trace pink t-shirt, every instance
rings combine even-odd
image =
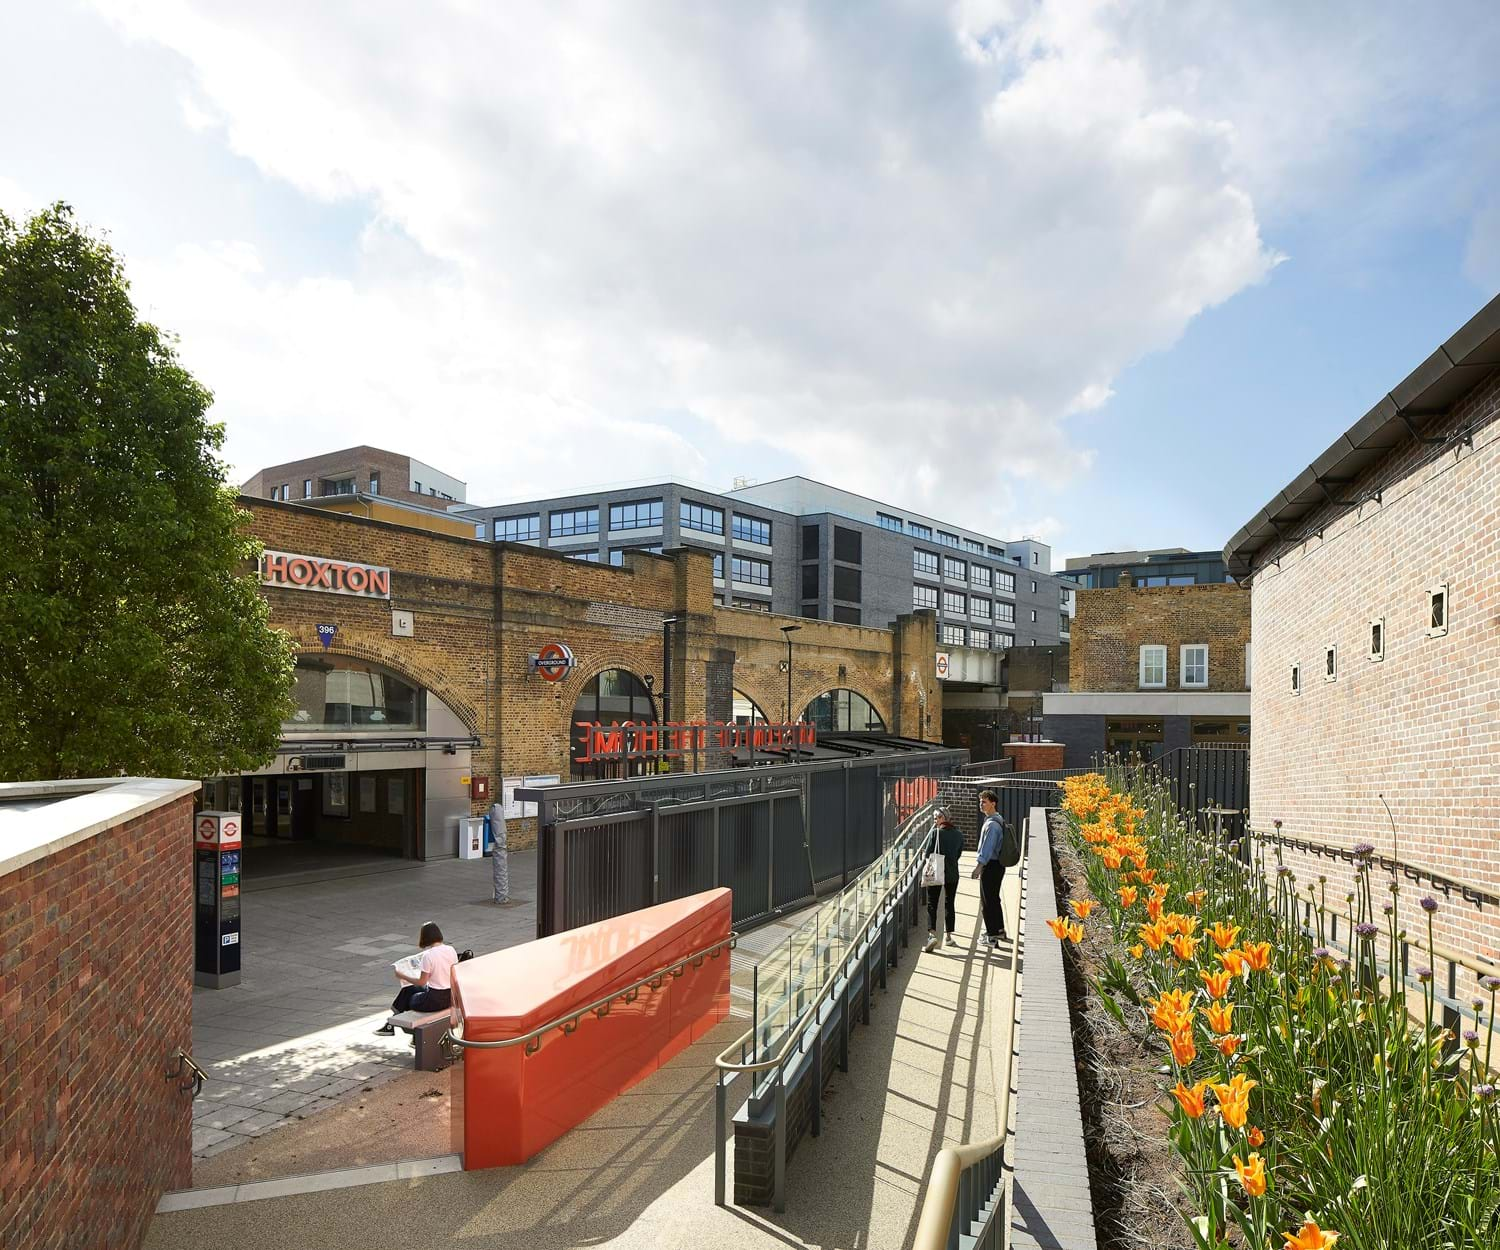
[[[452,988],[451,971],[457,960],[457,953],[453,947],[445,943],[439,943],[424,950],[421,955],[420,967],[421,971],[428,974],[427,988],[447,990]]]

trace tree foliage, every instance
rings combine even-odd
[[[252,569],[257,552],[218,457],[224,429],[205,418],[212,396],[178,362],[170,343],[157,328],[138,319],[119,260],[107,243],[83,230],[60,203],[20,224],[0,213],[0,779],[44,779],[122,774],[207,776],[257,767],[274,753],[291,682],[292,648],[286,635],[272,629]]]

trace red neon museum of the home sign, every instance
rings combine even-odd
[[[694,750],[743,748],[772,751],[816,746],[816,726],[807,722],[784,724],[757,723],[753,725],[721,722],[616,723],[608,725],[599,722],[575,721],[575,738],[580,749],[574,760],[579,763],[636,758],[674,757]]]

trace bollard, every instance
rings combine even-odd
[[[503,818],[492,822],[492,865],[494,902],[505,903],[509,901],[509,890],[507,832],[506,823]]]

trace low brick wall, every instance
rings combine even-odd
[[[192,801],[191,793],[0,875],[0,1213],[0,1246],[44,1250],[127,1250],[140,1244],[161,1192],[191,1185],[191,1097],[164,1077],[171,1054],[190,1046],[193,974]]]
[[[1009,742],[1002,748],[1004,756],[1012,761],[1014,773],[1020,773],[1036,770],[1048,770],[1064,768],[1065,744],[1049,741],[1045,742]]]

